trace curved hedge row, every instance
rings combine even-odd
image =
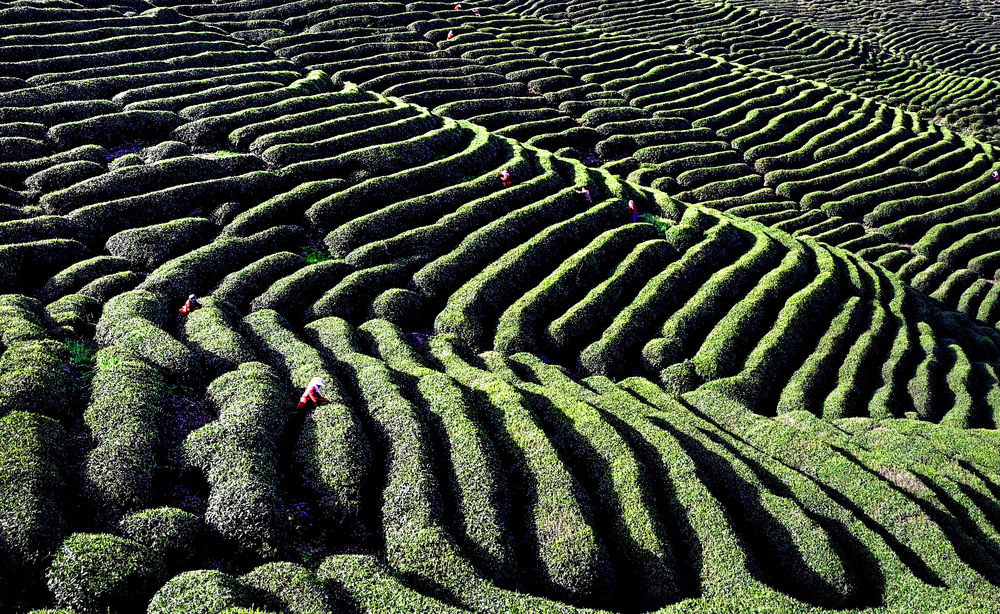
[[[204,521],[241,549],[265,557],[273,557],[283,551],[287,519],[280,493],[279,446],[292,401],[274,370],[262,363],[248,362],[214,380],[206,391],[206,397],[219,412],[217,420],[191,433],[183,444],[189,462],[204,473],[211,487]]]

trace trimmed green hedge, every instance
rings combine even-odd
[[[0,294],[0,349],[5,349],[18,342],[25,341],[42,341],[50,338],[49,327],[50,323],[47,318],[43,305],[36,299],[24,295],[12,294]]]
[[[33,106],[17,106],[0,108],[0,121],[7,122],[33,122],[50,126],[84,120],[88,118],[105,114],[113,114],[120,111],[120,107],[112,102],[104,100],[77,100]]]
[[[600,331],[598,339],[583,350],[579,358],[579,365],[589,373],[612,375],[624,372],[634,360],[632,356],[639,353],[647,341],[655,335],[654,331],[663,326],[664,316],[682,305],[684,301],[696,291],[713,272],[731,263],[746,251],[749,234],[725,221],[710,229],[698,243],[683,252],[683,256],[650,278],[636,294],[614,297],[615,304],[622,304],[624,308],[616,314],[608,327]],[[679,226],[670,230],[680,232]],[[630,283],[624,279],[620,283]]]
[[[219,614],[235,608],[254,608],[262,600],[237,578],[216,570],[195,570],[185,572],[173,577],[154,594],[148,606],[147,614]]]
[[[162,507],[149,509],[134,513],[122,519],[118,525],[124,536],[148,548],[163,559],[168,569],[174,569],[193,560],[200,553],[204,532],[203,520],[192,513],[171,507]]]
[[[332,83],[329,76],[320,70],[312,70],[306,76],[295,81],[286,87],[271,91],[246,94],[226,98],[211,102],[205,102],[186,107],[177,114],[189,123],[204,118],[216,118],[247,111],[252,111],[270,107],[302,97],[329,93]]]
[[[889,354],[890,345],[895,338],[895,322],[893,316],[881,302],[883,295],[880,291],[876,296],[876,302],[871,308],[871,315],[866,329],[859,335],[855,334],[855,341],[845,355],[836,378],[836,385],[824,402],[823,415],[832,419],[849,416],[858,413],[858,407],[864,405],[864,400],[872,398],[872,393],[881,380],[879,371],[886,360],[893,357]]]
[[[852,295],[839,307],[839,311],[821,337],[816,348],[792,374],[780,395],[777,407],[778,414],[803,410],[818,415],[822,415],[822,402],[836,384],[834,371],[839,367],[849,349],[849,344],[857,338],[865,322],[865,318],[871,307],[858,297]]]
[[[456,502],[455,537],[462,549],[488,577],[494,579],[509,580],[517,577],[514,541],[508,520],[511,509],[510,497],[502,468],[487,431],[478,421],[478,408],[467,392],[448,377],[428,366],[428,361],[405,339],[403,331],[388,322],[372,320],[359,327],[358,333],[391,368],[416,378],[416,392],[429,411],[440,421],[439,431],[448,441],[440,443],[447,451],[447,459],[438,459],[449,464],[449,479],[439,486],[448,490]]]
[[[202,295],[207,294],[220,278],[231,272],[259,260],[264,256],[289,249],[301,243],[303,231],[299,226],[277,226],[247,237],[236,237],[220,238],[207,245],[166,262],[151,273],[139,287],[148,290],[162,297],[172,304],[179,304],[191,293]]]
[[[306,320],[311,320],[324,317],[335,316],[351,321],[358,321],[367,318],[369,306],[376,296],[388,287],[404,286],[419,267],[425,262],[424,258],[412,257],[365,269],[357,270],[346,275],[308,308],[305,313]]]
[[[788,297],[807,284],[817,255],[812,251],[788,241],[789,249],[778,266],[772,269],[721,319],[714,326],[693,358],[699,373],[706,381],[735,374],[753,348],[748,346],[747,341],[751,339],[760,339],[771,329],[775,316]]]
[[[230,161],[226,159],[212,159],[193,156],[186,156],[136,167],[119,169],[102,174],[58,191],[44,195],[38,202],[45,210],[56,213],[65,213],[87,206],[144,194],[180,185],[220,178],[239,170],[244,163]],[[249,168],[241,171],[246,172],[257,168]]]
[[[156,295],[144,290],[136,290],[119,295],[107,303],[96,327],[95,339],[102,346],[114,345],[135,354],[164,372],[179,377],[193,376],[197,369],[195,357],[189,349],[163,329],[168,314],[164,304]]]
[[[372,318],[386,320],[398,326],[412,328],[420,319],[424,313],[422,297],[414,291],[402,288],[391,288],[381,293],[372,301],[369,314]]]
[[[333,253],[343,255],[349,250],[343,239],[351,240],[351,233],[359,230],[384,233],[393,232],[398,233],[407,226],[412,227],[419,219],[429,219],[449,201],[440,202],[442,197],[469,193],[485,195],[487,186],[496,188],[496,173],[490,177],[488,173],[510,162],[511,144],[475,126],[464,135],[473,137],[465,148],[452,152],[445,150],[437,159],[423,166],[416,166],[388,175],[372,178],[322,200],[309,210],[309,215],[314,222],[321,221],[328,229],[344,223],[324,239]],[[419,211],[413,220],[397,217],[408,209],[416,209],[417,202],[422,206],[426,202],[428,209]],[[358,202],[366,203],[364,215],[358,216]],[[431,193],[432,197],[418,199],[418,195]]]
[[[371,555],[363,554],[343,554],[329,557],[324,560],[317,572],[317,576],[326,583],[341,587],[351,601],[366,611],[390,614],[400,614],[414,612],[433,612],[441,614],[460,614],[466,610],[422,594],[411,588],[398,577],[382,562]]]
[[[331,384],[336,379],[329,369],[319,351],[299,339],[285,318],[275,310],[266,309],[253,312],[243,318],[243,330],[247,337],[258,351],[268,359],[268,363],[274,365],[289,377],[285,388],[297,391],[304,388],[314,377],[322,377]]]
[[[325,395],[331,402],[313,410],[308,416],[296,446],[295,457],[302,469],[304,485],[315,494],[328,518],[348,519],[352,523],[367,520],[361,512],[364,508],[363,496],[372,461],[372,451],[360,419],[346,398],[337,373],[327,366],[336,364],[327,342],[329,331],[327,319],[308,324],[303,331],[305,338],[322,352],[299,340],[282,317],[274,311],[262,310],[246,316],[244,320],[250,339],[272,364],[279,365],[297,394],[315,377],[322,377],[327,385]]]
[[[945,383],[952,401],[941,420],[940,424],[958,428],[971,428],[989,423],[974,411],[974,387],[972,381],[974,376],[972,364],[958,343],[949,343],[945,348],[950,357],[951,365],[945,377]]]
[[[145,163],[141,156],[134,153],[130,153],[116,158],[108,164],[108,170],[113,171],[126,168],[133,167],[143,166]]]
[[[95,354],[90,402],[83,417],[97,445],[90,452],[85,468],[88,494],[101,516],[116,521],[123,513],[148,506],[153,497],[153,476],[157,468],[156,455],[160,442],[159,429],[165,393],[164,381],[157,369],[136,357],[128,350],[112,345]]]
[[[783,246],[764,232],[754,229],[754,243],[750,250],[740,256],[736,262],[715,272],[686,303],[667,318],[661,330],[661,336],[647,343],[642,352],[644,362],[654,369],[662,369],[691,356],[710,331],[712,326],[758,283],[765,274],[778,263],[782,255]]]
[[[386,101],[377,99],[375,94],[369,92],[359,93],[344,92],[338,95],[332,95],[328,104],[319,108],[290,113],[276,118],[249,124],[236,129],[229,133],[229,144],[238,150],[265,151],[263,145],[273,138],[283,139],[301,135],[305,140],[319,132],[326,123],[342,120],[345,116],[373,111],[388,106]]]
[[[283,83],[267,80],[260,80],[233,84],[220,84],[206,83],[197,91],[186,93],[170,93],[164,92],[164,96],[129,103],[124,107],[125,111],[153,110],[174,112],[183,116],[187,108],[192,106],[211,103],[242,95],[258,93],[271,92],[282,87]]]
[[[251,301],[250,306],[251,311],[268,310],[276,310],[291,320],[298,320],[305,313],[307,319],[312,319],[309,314],[314,310],[308,306],[329,288],[336,288],[351,272],[352,268],[341,260],[327,260],[307,265],[275,281],[263,292]]]
[[[76,533],[68,536],[56,553],[48,573],[48,586],[58,604],[70,608],[82,614],[96,614],[128,607],[138,601],[143,602],[166,577],[166,571],[159,555],[136,542],[106,534]]]
[[[458,333],[474,346],[480,346],[496,324],[490,324],[491,313],[502,311],[509,303],[514,283],[530,283],[544,275],[548,267],[587,243],[591,237],[627,220],[622,203],[609,200],[593,206],[567,220],[566,216],[582,209],[581,198],[570,188],[566,188],[540,203],[515,212],[487,226],[468,238],[442,263],[436,261],[434,275],[450,279],[449,285],[458,288],[436,320],[435,329]],[[469,278],[468,269],[488,264],[485,269]],[[592,183],[585,182],[598,197],[600,189]],[[419,277],[414,281],[422,289],[427,286]]]
[[[49,129],[46,137],[61,149],[87,144],[96,144],[102,146],[111,146],[134,141],[153,141],[160,140],[183,121],[178,115],[165,111],[132,110],[97,116],[78,121],[60,124]]]
[[[606,231],[564,261],[535,287],[530,289],[501,314],[497,326],[497,333],[493,345],[496,350],[506,354],[522,351],[539,351],[539,336],[541,328],[579,300],[597,280],[606,278],[621,259],[628,255],[638,243],[656,238],[656,229],[650,224],[629,224]]]
[[[97,301],[90,297],[82,294],[69,294],[47,305],[46,310],[53,323],[63,335],[87,338],[91,322],[100,305]]]
[[[251,589],[268,596],[266,605],[273,610],[289,614],[336,614],[347,611],[340,603],[338,598],[340,591],[334,591],[318,578],[313,571],[295,563],[285,562],[274,562],[258,567],[239,578],[240,582]]]
[[[144,275],[131,271],[108,274],[92,281],[79,290],[79,294],[84,295],[100,304],[105,302],[118,295],[132,290],[145,279]]]
[[[381,144],[386,145],[418,136],[440,125],[439,121],[411,106],[398,105],[393,107],[347,117],[333,125],[320,127],[326,134],[316,134],[317,138],[304,141],[281,142],[275,135],[270,139],[277,142],[272,146],[265,136],[260,146],[268,148],[255,151],[270,165],[280,167],[305,160],[334,157],[367,146]]]
[[[165,141],[163,142],[143,149],[141,156],[147,164],[151,164],[165,160],[188,156],[192,153],[189,144],[176,141]],[[168,87],[173,87],[173,84],[167,84]]]
[[[206,219],[200,218],[181,218],[164,223],[126,230],[111,236],[106,243],[105,248],[111,255],[127,259],[136,267],[143,270],[151,270],[170,259],[194,249],[209,241],[215,234],[216,226]]]
[[[402,574],[442,584],[447,592],[462,593],[466,583],[475,577],[475,571],[470,562],[463,557],[445,522],[442,495],[443,485],[438,482],[432,444],[425,429],[421,426],[420,409],[407,398],[397,377],[383,362],[358,352],[354,345],[353,331],[346,330],[341,320],[322,320],[309,326],[321,334],[340,334],[333,349],[355,379],[360,399],[375,434],[378,448],[385,451],[386,474],[378,499],[381,503],[381,528],[389,563]],[[325,330],[315,328],[316,323],[325,326]]]
[[[588,292],[585,296],[550,323],[543,332],[546,347],[552,348],[563,354],[571,355],[584,347],[591,340],[599,337],[613,321],[620,309],[626,307],[631,297],[637,293],[678,254],[669,242],[659,239],[654,239],[638,244],[608,277]]]
[[[649,607],[675,599],[684,589],[679,584],[674,551],[664,533],[659,511],[653,503],[656,487],[651,481],[641,458],[615,421],[590,404],[582,401],[568,385],[559,385],[550,380],[544,384],[520,381],[513,368],[521,367],[541,381],[549,367],[540,358],[526,353],[516,354],[508,360],[493,352],[485,359],[490,368],[530,394],[533,410],[574,473],[588,490],[594,504],[594,513],[604,527],[608,548],[616,562],[616,586],[630,589],[628,600]],[[613,602],[615,594],[609,590],[608,603]]]
[[[301,219],[303,212],[315,203],[341,190],[347,185],[343,179],[327,179],[301,184],[288,191],[283,192],[239,214],[223,228],[222,235],[246,237],[282,223],[287,223]]]
[[[0,417],[12,411],[28,411],[58,418],[69,418],[74,412],[70,405],[70,375],[67,368],[67,357],[61,344],[54,341],[23,341],[9,345],[0,358]]]
[[[474,367],[460,353],[460,349],[448,338],[440,336],[430,339],[432,353],[444,368],[447,375],[475,391],[487,401],[480,409],[480,416],[510,473],[509,483],[530,485],[529,496],[522,507],[513,512],[525,526],[533,527],[533,538],[526,543],[538,564],[530,570],[535,582],[558,595],[573,599],[585,599],[602,591],[610,577],[606,551],[596,530],[588,521],[589,511],[577,495],[578,484],[539,425],[525,396],[497,375]]]
[[[86,247],[77,240],[65,239],[48,239],[36,241],[4,245],[0,245],[0,269],[7,273],[0,278],[0,292],[17,292],[41,287],[49,277],[73,263],[84,259],[89,255]]]
[[[106,172],[105,167],[93,161],[87,160],[76,160],[56,164],[29,176],[24,180],[25,188],[41,194],[49,193],[67,188],[72,185],[102,174]]]
[[[263,293],[268,287],[279,279],[305,266],[305,260],[302,256],[288,252],[279,252],[264,257],[242,268],[227,275],[213,290],[213,296],[217,299],[231,304],[241,310],[245,309],[253,298]]]
[[[218,298],[201,299],[203,307],[187,315],[183,324],[183,339],[200,357],[202,362],[212,373],[220,373],[237,368],[240,364],[256,360],[255,354],[247,341],[237,328],[231,308],[219,306]]]
[[[723,379],[708,382],[701,389],[719,390],[749,407],[775,403],[780,392],[780,383],[786,379],[780,374],[797,361],[816,334],[807,323],[827,322],[829,313],[841,300],[844,284],[834,256],[825,248],[811,241],[806,245],[815,253],[817,272],[812,280],[785,300],[775,319],[761,337],[751,326],[735,326],[740,337],[749,333],[752,339],[760,339],[751,350],[742,365],[736,362],[744,353],[731,350],[735,358],[719,356],[714,373],[705,369],[704,357],[700,352],[695,362],[707,380],[722,375]],[[731,377],[724,377],[735,368],[741,370]]]
[[[497,169],[480,175],[471,181],[462,183],[455,188],[467,187],[468,191],[459,191],[457,195],[462,200],[467,194],[469,201],[451,202],[449,188],[423,197],[411,197],[347,222],[331,232],[325,240],[335,254],[354,245],[344,243],[353,239],[362,231],[376,232],[385,237],[354,248],[346,257],[348,261],[359,266],[378,264],[404,257],[424,254],[428,250],[422,246],[436,245],[435,254],[461,242],[466,236],[474,233],[475,229],[539,199],[544,199],[561,185],[563,180],[553,169],[551,158],[542,156],[537,161],[544,171],[537,175],[535,154],[527,150],[519,150],[506,168],[519,180],[512,188],[498,189]],[[428,208],[422,209],[425,201]]]
[[[355,88],[339,92],[297,96],[263,105],[231,110],[224,114],[204,117],[187,123],[174,130],[171,137],[195,146],[217,146],[226,142],[230,134],[242,128],[275,120],[297,113],[301,113],[349,102],[371,100],[371,94],[360,92]],[[292,63],[293,68],[299,68]],[[248,100],[241,103],[246,105]]]
[[[43,300],[51,302],[67,294],[78,292],[81,288],[95,280],[106,275],[124,271],[130,269],[130,263],[125,259],[112,256],[96,256],[75,263],[49,278],[38,294]]]
[[[13,412],[0,419],[0,552],[13,573],[6,576],[8,581],[15,581],[19,572],[27,571],[29,576],[38,572],[61,541],[66,522],[62,513],[66,486],[61,469],[66,461],[66,436],[62,427],[54,420],[34,413]]]
[[[275,557],[286,545],[284,541],[287,521],[284,504],[280,497],[279,447],[289,414],[294,406],[284,384],[273,369],[261,363],[248,362],[214,380],[207,389],[206,396],[219,413],[217,420],[189,434],[184,443],[184,450],[190,463],[204,472],[210,486],[205,522],[243,551],[266,557]]]
[[[86,242],[101,246],[110,235],[123,230],[163,222],[188,215],[209,203],[215,203],[262,199],[280,191],[288,184],[273,172],[256,171],[245,174],[189,183],[127,197],[100,202],[72,210],[67,216],[79,223],[81,229],[87,233]],[[139,169],[123,169],[115,172],[126,172]]]

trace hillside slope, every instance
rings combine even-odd
[[[873,99],[860,82],[740,64],[734,51],[702,49],[687,30],[657,25],[670,39],[622,30],[607,5],[483,6],[479,15],[436,4],[276,2],[109,6],[65,0],[0,2],[0,445],[0,610],[56,606],[79,612],[296,612],[535,611],[934,610],[959,602],[987,612],[1000,584],[997,441],[1000,418],[1000,314],[991,269],[993,147]],[[315,376],[325,377],[331,402],[309,413],[294,411],[296,395]],[[192,292],[205,304],[186,318],[175,311]]]

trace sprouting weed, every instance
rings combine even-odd
[[[638,215],[638,221],[653,224],[656,228],[657,231],[660,236],[665,237],[668,230],[672,225],[671,223],[663,219],[648,213],[643,213]]]
[[[308,245],[303,245],[298,248],[299,250],[305,258],[307,264],[313,264],[331,259],[332,257],[324,248]]]
[[[119,367],[122,361],[120,356],[102,354],[101,356],[97,358],[97,368],[101,370],[107,370]]]
[[[92,361],[96,351],[92,346],[78,341],[70,341],[65,344],[69,353],[71,362],[74,367],[80,367],[88,364]]]

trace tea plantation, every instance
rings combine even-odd
[[[0,0],[0,612],[43,614],[162,614],[799,612],[1000,612],[1000,13],[995,6],[942,0],[733,0],[486,0],[476,4],[278,0]],[[296,398],[318,376],[328,402],[296,410]],[[178,313],[192,293],[201,308]]]

